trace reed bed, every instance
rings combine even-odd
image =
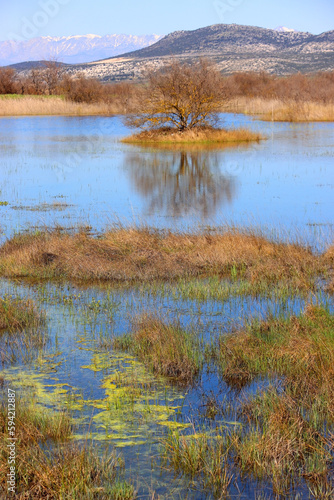
[[[55,95],[50,96],[38,95],[21,95],[15,96],[5,95],[0,97],[0,116],[32,116],[55,115],[72,116],[105,115],[122,115],[136,110],[136,104],[132,102],[132,108],[125,104],[122,100],[116,99],[97,100],[97,102],[78,102]],[[334,121],[334,106],[333,102],[322,103],[321,101],[250,97],[232,97],[224,106],[221,111],[223,112],[242,113],[253,116],[266,121],[284,121],[291,122]],[[167,131],[149,131],[136,134],[124,139],[123,142],[130,143],[198,143],[202,144],[211,143],[225,143],[258,141],[264,138],[260,135],[244,129],[232,131],[221,130],[211,131],[199,131],[189,131],[181,135],[176,132],[172,135]]]
[[[329,122],[334,121],[334,102],[323,103],[314,101],[296,100],[267,99],[258,97],[257,98],[243,97],[233,99],[227,105],[226,111],[246,114],[259,117],[262,120],[268,121],[289,122]]]
[[[26,96],[15,99],[6,97],[0,97],[0,116],[32,116],[55,115],[73,116],[96,115],[108,115],[117,112],[117,107],[114,106],[116,105],[106,104],[102,102],[94,103],[78,103],[55,96]]]
[[[330,272],[330,259],[325,256],[314,255],[309,249],[295,243],[283,243],[270,240],[254,232],[227,228],[213,232],[183,233],[175,233],[151,229],[116,227],[107,231],[97,239],[84,233],[69,234],[56,231],[16,235],[0,248],[0,275],[7,278],[60,279],[82,280],[87,281],[100,280],[124,282],[131,281],[149,281],[153,279],[172,280],[179,278],[218,276],[222,277],[231,276],[231,272],[253,283],[270,283],[285,282],[299,289],[314,289],[316,278],[320,275],[327,277]]]

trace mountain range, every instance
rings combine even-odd
[[[87,75],[107,81],[111,80],[134,79],[140,78],[146,67],[158,67],[163,61],[172,57],[184,60],[192,61],[200,57],[209,57],[215,62],[222,72],[227,74],[239,71],[264,71],[281,75],[292,74],[298,72],[309,73],[317,71],[325,71],[334,70],[334,30],[317,35],[306,32],[300,32],[283,28],[276,30],[250,26],[231,24],[219,24],[191,31],[176,31],[162,38],[155,43],[147,47],[100,61],[75,67],[73,71],[82,71]]]
[[[334,30],[317,35],[306,32],[299,32],[282,26],[274,30],[259,27],[230,24],[218,24],[190,31],[177,31],[163,37],[152,35],[144,37],[127,38],[125,52],[121,52],[123,46],[120,42],[113,50],[117,50],[117,54],[110,52],[106,48],[104,53],[109,53],[109,57],[101,58],[102,51],[96,57],[100,59],[89,63],[87,55],[85,63],[73,64],[66,66],[66,70],[71,73],[83,72],[87,77],[93,77],[103,81],[115,81],[140,79],[147,68],[156,68],[172,57],[190,62],[202,57],[207,57],[213,60],[222,72],[227,74],[239,71],[264,71],[281,75],[292,74],[298,72],[309,73],[317,71],[334,71]],[[32,64],[14,65],[18,70],[27,70]],[[87,54],[89,50],[93,51],[94,37],[91,41],[87,40]],[[134,42],[147,44],[140,49],[132,50]],[[62,61],[68,62],[65,56]],[[82,59],[84,54],[80,52]]]
[[[85,63],[118,55],[119,54],[132,51],[148,46],[162,38],[162,35],[146,35],[140,36],[119,34],[115,34],[103,36],[89,34],[64,37],[39,37],[21,41],[0,41],[0,66],[5,66],[26,61],[37,61],[55,59],[60,62],[71,64]]]

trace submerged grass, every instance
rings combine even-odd
[[[227,498],[230,485],[233,479],[233,474],[231,469],[229,456],[232,444],[232,440],[228,434],[223,434],[218,431],[212,436],[207,433],[195,433],[188,435],[182,435],[177,431],[169,433],[167,437],[162,442],[162,455],[164,463],[172,467],[177,471],[187,475],[201,485],[202,488],[213,491],[216,498]]]
[[[183,329],[180,324],[176,323],[172,324],[167,324],[160,319],[155,317],[144,315],[137,321],[134,334],[129,334],[114,338],[113,347],[119,350],[128,351],[146,365],[154,373],[172,378],[181,383],[189,383],[193,382],[195,377],[201,370],[203,363],[200,341],[194,332],[189,332]]]
[[[4,364],[13,362],[19,359],[24,360],[31,359],[37,351],[43,348],[46,343],[46,334],[44,313],[38,311],[32,300],[22,299],[8,295],[3,296],[5,297],[0,297],[0,362]]]
[[[332,439],[322,431],[308,417],[300,403],[288,393],[279,394],[275,389],[254,398],[244,409],[244,413],[251,422],[250,428],[244,433],[240,433],[234,440],[235,459],[243,474],[251,474],[259,480],[268,480],[272,482],[273,490],[276,495],[286,495],[292,487],[299,485],[304,481],[318,492],[314,497],[319,498],[332,498],[318,495],[321,489],[327,495],[332,489],[329,473],[332,456]]]
[[[121,141],[124,143],[155,144],[187,144],[200,143],[202,144],[213,143],[217,145],[229,143],[239,143],[244,142],[259,141],[264,138],[260,134],[244,129],[218,129],[210,127],[200,127],[180,132],[174,128],[165,128],[143,131],[125,138]]]
[[[249,328],[232,335],[221,337],[219,347],[219,360],[225,380],[233,385],[242,385],[257,377],[282,378],[281,388],[262,393],[244,404],[242,416],[251,426],[233,442],[236,459],[242,471],[253,474],[256,478],[271,480],[275,494],[285,495],[293,485],[304,480],[309,487],[309,492],[316,491],[315,498],[331,498],[333,487],[329,474],[332,461],[334,414],[334,316],[321,307],[309,305],[303,314],[285,319],[272,319],[260,323],[255,322]]]
[[[149,229],[115,227],[98,238],[90,236],[83,232],[75,234],[63,234],[58,231],[44,232],[16,235],[0,248],[0,276],[11,278],[24,277],[38,279],[106,280],[123,282],[128,281],[150,281],[154,279],[171,280],[181,278],[217,276],[228,277],[232,274],[241,275],[246,280],[253,284],[265,283],[274,285],[278,282],[300,289],[311,290],[315,289],[315,279],[320,276],[327,278],[330,272],[330,260],[326,255],[322,256],[316,255],[301,245],[270,240],[255,232],[232,228],[224,228],[215,232],[179,233]]]
[[[32,301],[28,300],[24,300],[6,295],[8,296],[0,297],[0,330],[20,331],[26,328],[39,326],[43,320],[41,314],[37,312],[36,308]]]
[[[119,464],[119,460],[113,452],[101,458],[96,451],[87,445],[83,446],[74,445],[69,442],[72,432],[70,416],[66,413],[47,410],[27,400],[18,399],[16,403],[15,420],[15,443],[17,452],[16,463],[16,492],[10,497],[18,499],[46,499],[55,500],[61,498],[65,500],[81,498],[86,499],[106,499],[131,500],[135,498],[134,488],[129,484],[117,480],[117,468]],[[0,454],[1,488],[7,492],[8,453],[7,440],[7,408],[3,402],[0,407],[0,431],[1,435]]]

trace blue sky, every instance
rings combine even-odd
[[[92,33],[102,35],[115,33],[138,34],[167,34],[176,30],[190,30],[218,23],[231,23],[251,25],[272,28],[282,25],[302,31],[309,31],[316,34],[334,29],[334,0],[328,0],[166,0],[162,2],[146,0],[24,0],[6,1],[2,0],[1,11],[0,40],[32,38],[36,36],[66,36]]]

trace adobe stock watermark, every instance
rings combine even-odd
[[[50,19],[55,18],[61,10],[62,7],[70,3],[71,0],[41,0],[38,2],[39,8],[31,17],[32,18],[23,17],[20,19],[21,25],[19,33],[12,32],[8,33],[8,39],[16,41],[23,41],[37,36],[40,30],[45,27],[49,23]]]
[[[221,22],[225,22],[226,20],[226,15],[233,12],[236,8],[243,4],[245,0],[214,0],[213,3],[214,8]]]
[[[67,174],[70,174],[77,170],[83,162],[92,157],[93,155],[98,154],[104,149],[106,138],[113,136],[116,130],[114,122],[114,116],[106,117],[101,121],[101,117],[97,117],[97,121],[94,127],[89,130],[84,140],[81,141],[73,151],[65,155],[63,161],[57,161],[53,166],[53,171],[56,176],[57,182],[64,182]]]

